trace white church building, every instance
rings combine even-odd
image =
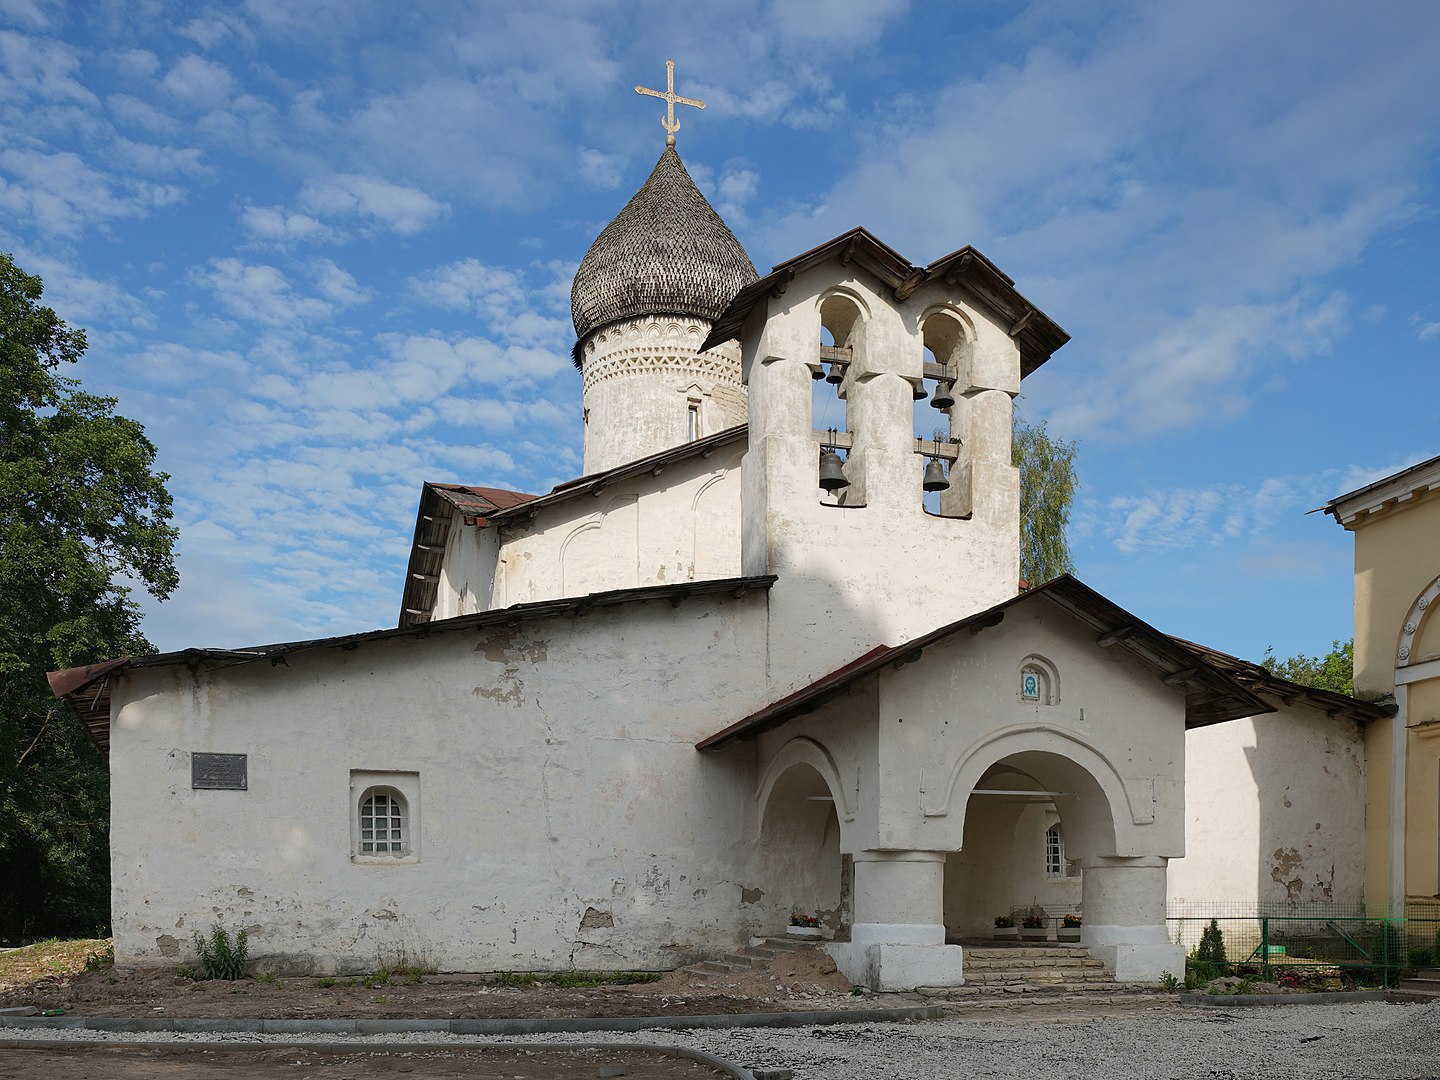
[[[583,375],[584,475],[542,496],[441,482],[423,485],[397,627],[336,638],[127,658],[51,677],[109,756],[112,784],[113,920],[117,963],[150,967],[186,961],[191,934],[219,923],[249,928],[251,955],[274,971],[369,971],[387,944],[426,950],[442,971],[664,969],[720,954],[784,927],[793,913],[818,914],[842,971],[875,990],[957,985],[965,979],[964,940],[988,934],[995,916],[1033,905],[1083,915],[1082,943],[1121,980],[1183,971],[1183,949],[1166,931],[1168,897],[1363,900],[1364,727],[1381,709],[1274,680],[1254,666],[1169,636],[1070,577],[1019,587],[1019,493],[1011,452],[1012,401],[1068,338],[997,266],[969,246],[921,266],[858,227],[757,276],[745,251],[689,178],[671,140],[643,187],[596,239],[574,279],[575,360]],[[916,440],[913,402],[939,395],[950,441]],[[845,419],[833,433],[812,419],[813,388],[823,379]]]

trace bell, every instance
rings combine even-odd
[[[922,485],[922,489],[926,492],[941,491],[950,488],[950,482],[946,475],[944,467],[939,458],[931,458],[925,467]]]
[[[844,380],[844,371],[842,366],[838,363],[833,362],[829,365],[827,374],[825,377],[825,382],[835,385],[839,385]]]
[[[822,371],[818,365],[811,369],[811,377],[813,381],[819,381],[825,377],[823,370]]]
[[[912,385],[912,396],[914,401],[918,401],[925,400],[928,395],[922,380]]]
[[[820,456],[819,473],[819,485],[822,489],[832,492],[849,486],[850,482],[844,474],[842,460],[833,449],[824,451]]]
[[[953,395],[950,384],[941,381],[931,401],[931,407],[943,410],[955,406],[956,400]]]

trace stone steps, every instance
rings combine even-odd
[[[1110,985],[1116,984],[1114,978],[1101,967],[1078,969],[1034,969],[1007,971],[986,971],[976,972],[968,969],[964,970],[965,986],[1039,985],[1104,982]]]
[[[1422,995],[1428,998],[1440,997],[1440,967],[1424,967],[1417,970],[1416,977],[1401,980],[1398,985],[1398,989],[1404,992]]]
[[[1159,993],[1158,986],[1148,983],[1118,982],[1086,948],[1068,945],[988,948],[981,946],[967,947],[964,956],[964,985],[957,987],[921,987],[918,992],[928,997],[968,1008],[1077,1001],[1108,1003],[1153,1000]]]
[[[721,959],[705,961],[686,967],[684,971],[706,978],[721,978],[763,967],[776,957],[799,950],[816,947],[817,943],[814,939],[771,938],[765,938],[741,951],[725,954]]]

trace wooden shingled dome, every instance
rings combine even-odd
[[[572,286],[572,316],[577,337],[582,340],[594,330],[622,319],[655,314],[692,315],[715,321],[742,288],[757,279],[756,271],[742,246],[695,185],[672,145],[665,150],[644,185],[597,237],[579,267]]]

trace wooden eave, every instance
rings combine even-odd
[[[1367,524],[1369,520],[1393,510],[1433,496],[1440,491],[1440,455],[1409,467],[1336,497],[1310,513],[1323,512],[1333,517],[1336,522],[1348,530]]]
[[[985,304],[1008,329],[1020,349],[1022,377],[1028,376],[1069,340],[1068,334],[1014,288],[1014,281],[974,247],[964,247],[923,267],[917,267],[864,229],[857,227],[774,267],[769,274],[741,290],[721,316],[702,345],[701,352],[740,336],[744,323],[754,308],[772,295],[781,295],[799,273],[834,258],[844,266],[854,264],[863,268],[903,300],[920,285],[938,278],[948,285],[961,287]]]
[[[1349,695],[1294,683],[1274,675],[1262,666],[1206,646],[1176,638],[1177,642],[1207,659],[1214,667],[1225,672],[1233,679],[1261,698],[1277,705],[1289,706],[1297,703],[1324,713],[1328,716],[1342,716],[1362,725],[1394,715],[1393,709],[1381,703],[1364,701]]]

